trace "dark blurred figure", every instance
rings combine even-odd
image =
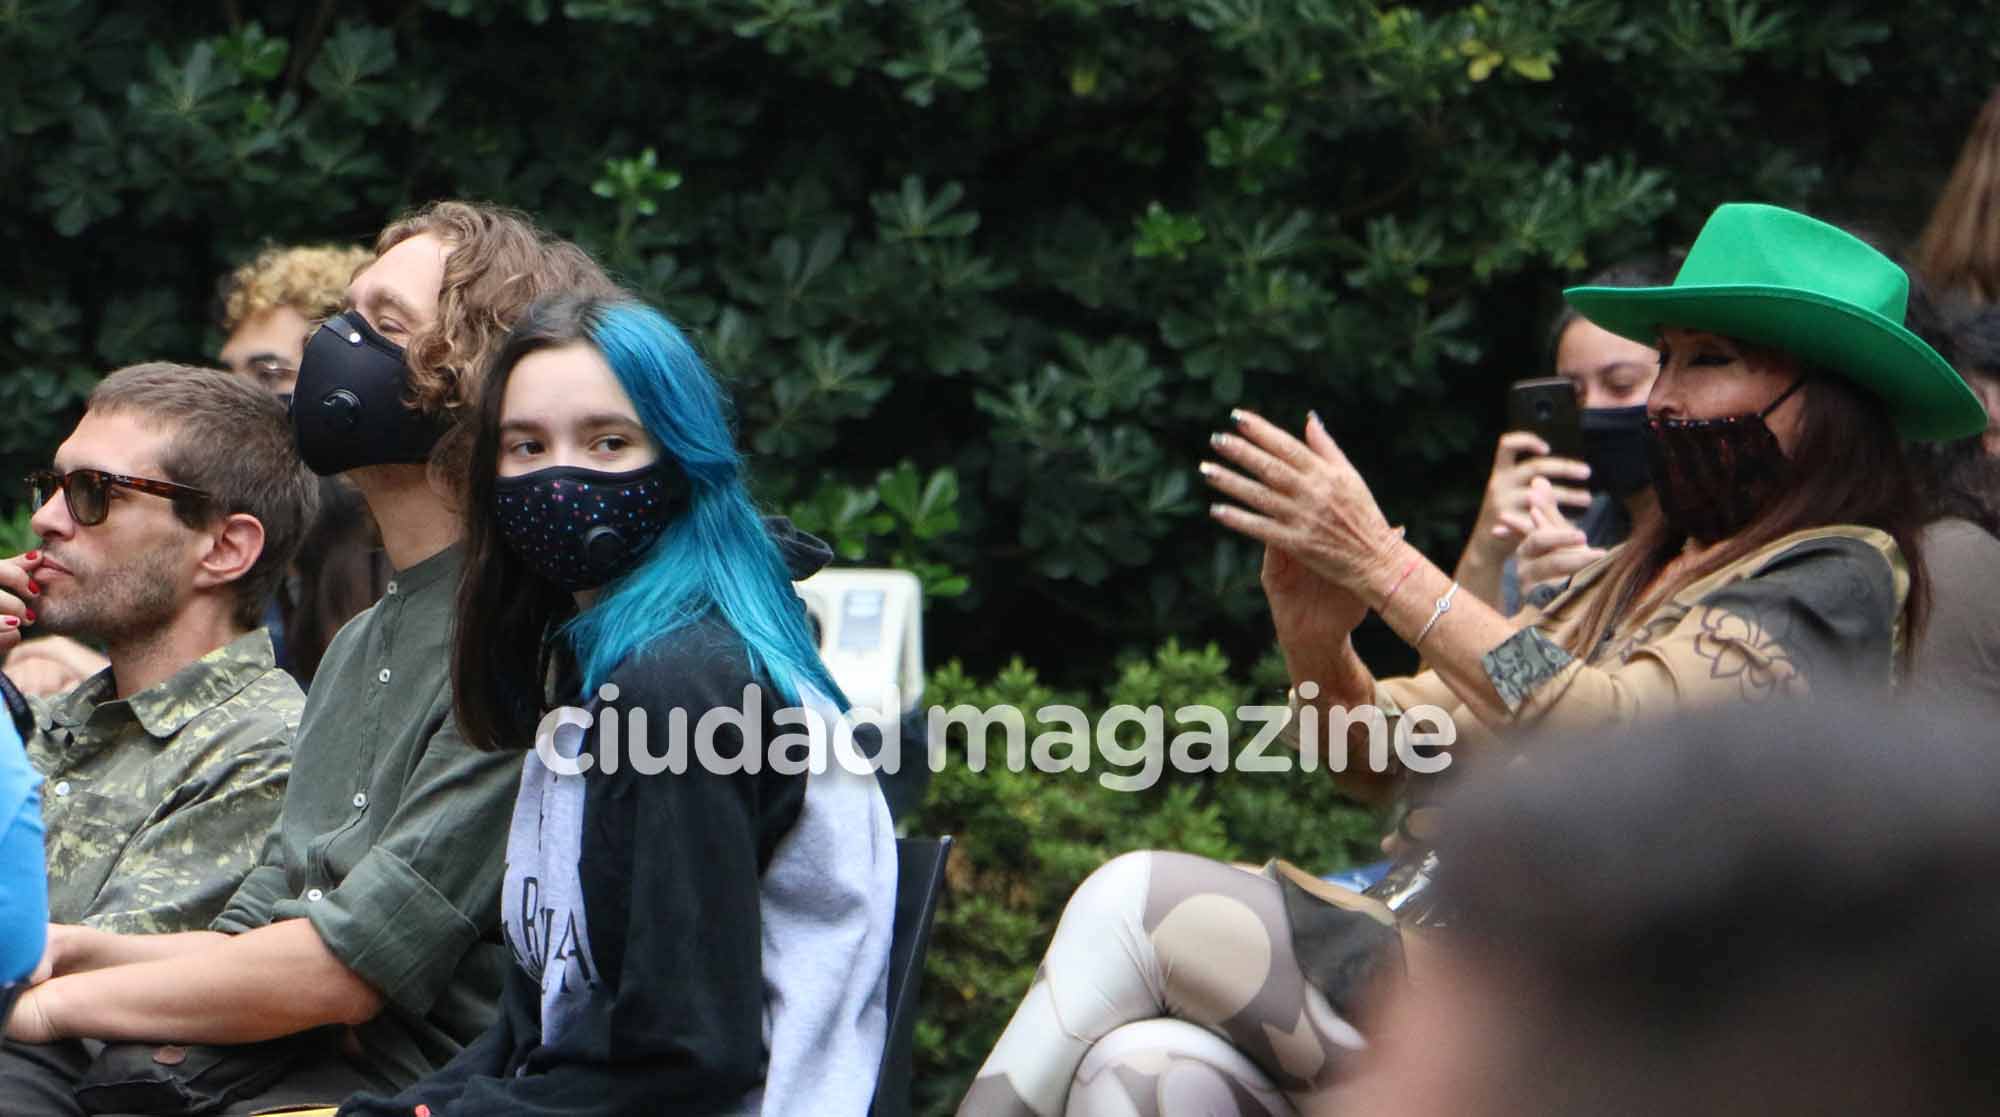
[[[1938,308],[1933,304],[1925,310],[1944,342],[1944,352],[1987,408],[1990,422],[1983,433],[1948,443],[1911,444],[1908,448],[1922,478],[1927,502],[1935,519],[1924,531],[1924,548],[1932,575],[1933,613],[1914,660],[1908,690],[1920,700],[1952,702],[1975,700],[2000,708],[2000,574],[2000,420],[2000,307]],[[1912,328],[1923,332],[1913,312]]]
[[[227,276],[219,293],[221,326],[228,336],[219,356],[227,367],[288,398],[292,391],[306,338],[321,320],[341,311],[348,283],[361,267],[373,261],[374,254],[363,248],[317,245],[268,248]],[[383,595],[390,569],[364,501],[351,483],[336,476],[320,479],[320,516],[309,532],[290,576],[281,585],[266,623],[272,633],[280,665],[308,687],[329,642],[343,624]]]
[[[320,478],[320,515],[309,530],[289,578],[280,586],[275,605],[284,634],[280,664],[308,688],[330,641],[343,625],[382,596],[392,571],[385,552],[380,545],[373,519],[358,489],[340,477]]]
[[[2000,1003],[2000,892],[1990,886],[2000,875],[2000,763],[1984,723],[1939,719],[1927,712],[1778,705],[1682,720],[1546,753],[1467,790],[1454,804],[1438,888],[1449,891],[1459,921],[1435,935],[1423,979],[1391,1003],[1368,1080],[1373,1104],[1347,1110],[1410,1117],[1708,1117],[1953,1115],[2000,1112],[1994,1004]]]

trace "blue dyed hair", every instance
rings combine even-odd
[[[798,704],[809,686],[845,710],[848,702],[820,659],[784,558],[748,495],[723,390],[683,333],[659,312],[626,298],[571,293],[542,298],[523,315],[496,356],[481,391],[465,494],[467,568],[460,589],[453,653],[454,706],[459,728],[476,748],[530,748],[544,696],[540,652],[551,635],[572,654],[586,699],[626,660],[652,643],[714,615],[741,637],[753,671],[788,704]],[[631,570],[603,587],[590,608],[577,612],[572,596],[526,568],[502,538],[492,506],[499,453],[499,421],[510,372],[523,357],[537,350],[581,343],[601,353],[659,450],[662,468],[681,470],[688,484],[687,503]]]
[[[564,624],[588,695],[622,662],[646,643],[716,612],[737,632],[749,650],[753,668],[766,676],[789,703],[800,701],[800,683],[809,684],[845,709],[848,704],[820,658],[784,560],[748,494],[723,390],[682,331],[658,311],[634,301],[600,302],[583,315],[590,342],[606,360],[664,458],[680,464],[692,492],[685,512],[666,528],[635,569],[605,587],[592,606]]]

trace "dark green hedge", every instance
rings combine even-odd
[[[214,278],[265,240],[365,240],[399,207],[450,194],[515,203],[587,245],[692,328],[735,387],[762,494],[860,559],[918,566],[934,593],[928,632],[940,695],[1009,695],[1053,685],[1107,703],[1120,688],[1253,690],[1220,656],[1254,663],[1266,652],[1252,549],[1209,527],[1192,468],[1229,407],[1247,404],[1294,422],[1317,407],[1414,540],[1449,561],[1479,492],[1505,382],[1544,366],[1541,332],[1560,282],[1628,253],[1686,239],[1716,202],[1750,198],[1804,206],[1895,240],[1914,231],[2000,63],[1996,0],[1883,5],[1839,0],[1521,0],[1393,5],[1347,0],[368,0],[182,5],[0,0],[0,415],[0,477],[45,460],[96,375],[127,361],[212,355]],[[924,1096],[946,1109],[1030,972],[1064,894],[1102,856],[1143,843],[1256,859],[1279,852],[1330,866],[1364,845],[1368,819],[1336,807],[1316,781],[1229,777],[1123,797],[1082,780],[982,777],[941,775],[921,824],[966,838],[927,993]]]
[[[1348,0],[529,0],[170,5],[14,0],[0,4],[0,231],[15,263],[0,276],[0,470],[45,458],[95,373],[138,358],[212,355],[214,278],[264,240],[366,239],[397,207],[448,194],[520,204],[589,246],[696,330],[736,385],[763,492],[871,560],[919,563],[940,594],[970,588],[932,615],[933,644],[989,668],[1018,651],[1066,680],[1099,678],[1114,651],[1172,634],[1221,636],[1240,654],[1257,647],[1253,551],[1209,528],[1192,472],[1206,433],[1237,403],[1294,419],[1317,406],[1418,541],[1448,555],[1469,515],[1504,381],[1540,365],[1539,328],[1559,280],[1634,249],[1686,236],[1716,201],[1746,197],[1805,204],[1899,232],[1913,227],[1996,67],[1995,3],[1877,5],[1797,0],[1546,0],[1392,6]]]

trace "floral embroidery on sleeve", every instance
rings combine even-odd
[[[1529,695],[1568,666],[1574,658],[1533,626],[1516,633],[1482,657],[1482,665],[1500,698],[1510,713],[1517,713]]]
[[[1790,694],[1802,674],[1787,651],[1770,632],[1762,610],[1752,610],[1748,614],[1713,605],[1704,607],[1699,619],[1700,629],[1693,642],[1693,652],[1705,662],[1712,680],[1737,679],[1743,699],[1757,702],[1775,696]]]

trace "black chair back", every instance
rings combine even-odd
[[[952,838],[944,836],[936,838],[900,838],[897,842],[899,876],[889,968],[887,1038],[870,1117],[906,1117],[911,1111],[913,1040],[917,1003],[931,929],[943,889],[944,876]]]

